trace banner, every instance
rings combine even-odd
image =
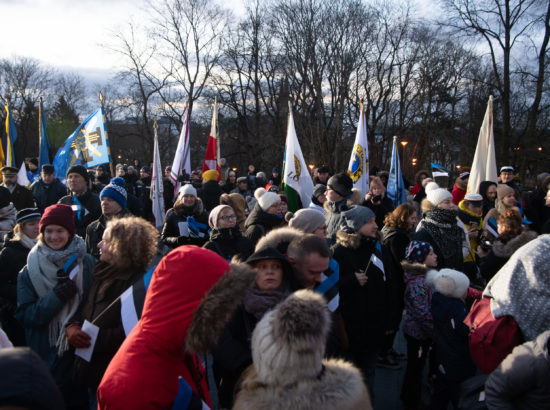
[[[367,134],[366,119],[363,102],[361,100],[360,107],[360,115],[353,149],[347,171],[353,182],[353,187],[359,189],[363,198],[369,190],[369,156]]]
[[[158,143],[158,125],[155,120],[154,127],[154,144],[153,161],[152,176],[150,194],[150,198],[152,202],[153,225],[158,229],[161,229],[164,223],[165,215],[163,189],[163,173],[161,164]]]
[[[406,191],[401,170],[397,144],[397,138],[395,135],[393,138],[393,146],[392,155],[389,178],[388,179],[386,195],[391,199],[395,207],[407,201],[406,195]]]

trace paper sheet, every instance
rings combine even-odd
[[[79,348],[75,349],[75,354],[83,359],[88,362],[90,362],[99,331],[99,327],[86,320],[85,320],[82,326],[81,330],[89,335],[91,339],[90,342],[90,346],[86,348]]]

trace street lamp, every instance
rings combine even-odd
[[[401,164],[402,162],[403,166],[402,172],[405,173],[406,171],[406,164],[405,157],[406,147],[408,143],[408,141],[404,140],[400,142],[403,148],[402,153],[402,159],[403,157]]]

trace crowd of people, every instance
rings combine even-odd
[[[251,165],[241,177],[222,160],[221,172],[210,170],[183,175],[176,191],[168,166],[164,180],[165,223],[159,231],[152,225],[151,166],[116,164],[114,176],[106,164],[91,170],[79,165],[70,166],[61,183],[52,164],[39,167],[33,158],[28,165],[29,187],[17,184],[17,168],[3,167],[0,192],[0,374],[12,376],[0,378],[0,406],[61,409],[189,408],[250,409],[373,409],[377,368],[405,369],[400,396],[404,409],[468,408],[460,404],[473,380],[485,391],[483,405],[490,409],[510,408],[543,409],[550,399],[550,235],[550,177],[550,173],[539,174],[535,187],[522,187],[512,166],[501,167],[498,181],[482,181],[476,193],[466,193],[470,173],[463,168],[451,188],[445,178],[432,178],[427,170],[418,171],[405,203],[395,204],[386,191],[389,173],[372,169],[368,193],[359,192],[346,172],[333,173],[326,165],[313,171],[314,190],[309,205],[289,213],[278,167],[268,176]],[[488,305],[490,322],[500,333],[513,328],[515,335],[480,358],[472,335],[482,329],[473,313]],[[396,348],[396,336],[401,330],[406,341],[406,352]]]

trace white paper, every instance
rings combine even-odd
[[[485,400],[485,392],[484,390],[480,392],[479,398],[479,402],[484,402]]]
[[[89,347],[85,348],[79,348],[75,349],[75,354],[83,359],[88,362],[90,362],[99,331],[99,327],[86,320],[85,320],[82,326],[81,330],[89,335],[91,339]]]
[[[189,231],[188,227],[187,222],[179,222],[178,225],[180,236],[189,236]]]
[[[69,274],[69,279],[73,280],[78,273],[79,271],[79,267],[78,265],[73,268],[73,269]]]

